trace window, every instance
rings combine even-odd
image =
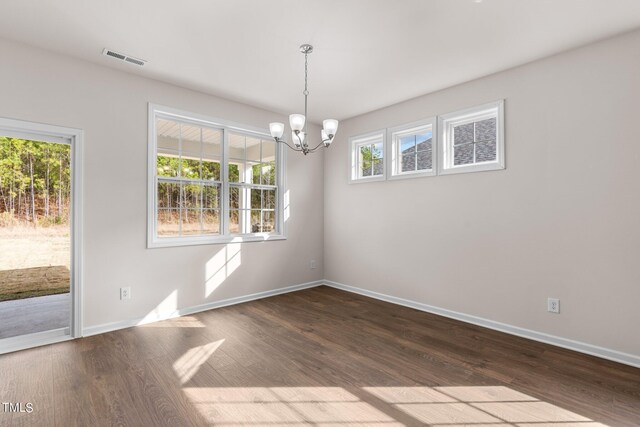
[[[351,182],[358,182],[382,180],[385,178],[385,166],[384,162],[385,142],[385,135],[384,130],[350,138],[351,156]]]
[[[229,132],[229,164],[228,173],[230,189],[230,232],[236,234],[271,232],[276,229],[276,196],[277,192],[276,179],[276,142],[272,139],[259,138],[236,132]]]
[[[390,156],[391,162],[391,179],[410,177],[427,176],[435,175],[436,171],[436,161],[434,139],[435,118],[389,129],[388,132],[391,143],[391,152]]]
[[[267,133],[217,120],[213,120],[167,108],[150,105],[149,154],[150,187],[149,192],[149,247],[261,240],[277,238],[284,238],[281,208],[282,171],[281,166],[282,151]]]
[[[439,118],[440,141],[439,148],[441,158],[439,171],[443,174],[503,169],[505,165],[504,158],[503,101],[497,102],[445,115]]]

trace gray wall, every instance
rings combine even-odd
[[[267,129],[270,121],[286,121],[286,117],[267,111],[199,93],[18,44],[0,41],[0,51],[4,60],[0,72],[0,116],[4,117],[85,129],[84,222],[84,307],[85,327],[130,320],[214,301],[321,279],[323,275],[323,197],[323,154],[305,156],[288,155],[287,189],[290,193],[291,218],[287,221],[289,240],[241,244],[239,256],[232,263],[241,263],[208,297],[206,286],[207,269],[217,268],[226,245],[210,245],[146,250],[147,136],[147,103],[151,102],[205,115]],[[132,300],[119,301],[120,286],[132,286]],[[317,259],[318,269],[309,270],[309,259]],[[230,247],[229,253],[236,254],[238,248]]]
[[[637,329],[640,324],[640,145],[638,121],[640,117],[640,32],[634,32],[382,109],[341,123],[339,136],[325,156],[325,279],[640,356],[640,340]],[[348,185],[348,137],[492,101],[505,98],[506,136],[506,170]],[[546,297],[561,298],[561,315],[546,313]]]

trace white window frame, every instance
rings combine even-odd
[[[387,129],[388,151],[386,158],[390,173],[388,177],[391,180],[432,176],[437,176],[438,155],[437,144],[438,136],[436,122],[436,116]],[[401,137],[416,134],[427,129],[431,127],[432,135],[431,146],[432,152],[432,168],[428,170],[420,170],[401,172],[400,163],[401,163],[400,146],[399,141]]]
[[[286,154],[281,144],[276,144],[276,207],[275,211],[276,219],[276,230],[272,232],[233,234],[229,233],[229,190],[228,169],[229,149],[228,140],[230,132],[266,139],[271,139],[269,131],[265,129],[257,128],[225,120],[212,118],[200,114],[188,112],[173,108],[149,103],[148,108],[148,190],[147,199],[148,203],[147,214],[147,248],[154,248],[211,244],[218,244],[286,239],[286,227],[284,219],[285,167]],[[198,235],[192,236],[158,237],[157,232],[158,209],[157,204],[157,146],[156,123],[157,118],[163,118],[193,125],[221,129],[223,133],[221,168],[220,223],[221,228],[220,235]]]
[[[386,180],[387,168],[386,164],[387,150],[387,144],[386,129],[379,130],[354,136],[349,138],[349,148],[350,152],[349,159],[349,183],[358,183],[382,181]],[[383,173],[380,175],[375,175],[367,177],[359,177],[359,154],[358,149],[363,145],[371,144],[375,142],[382,142],[382,149],[383,157],[382,161]]]
[[[438,174],[442,175],[505,169],[505,149],[504,126],[504,100],[497,101],[446,114],[438,117],[438,150],[439,154],[438,169]],[[496,118],[496,160],[491,162],[475,163],[463,165],[453,165],[453,127],[489,118]]]

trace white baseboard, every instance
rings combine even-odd
[[[187,315],[193,314],[204,311],[242,303],[265,298],[281,294],[297,291],[322,285],[325,281],[319,280],[285,287],[227,299],[184,308],[169,312],[161,313],[146,317],[92,326],[87,327],[83,329],[83,336],[89,336],[117,330]]]
[[[640,356],[625,353],[577,341],[527,329],[483,318],[425,304],[364,289],[326,280],[322,282],[327,286],[384,301],[439,315],[472,324],[518,336],[568,349],[640,368]]]

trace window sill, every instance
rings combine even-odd
[[[505,165],[501,163],[497,162],[490,162],[492,163],[479,164],[475,164],[467,166],[459,166],[440,170],[439,175],[457,174],[464,173],[468,173],[486,171],[501,170],[505,170]]]
[[[210,236],[166,238],[157,238],[149,241],[147,245],[147,249],[187,246],[238,243],[259,242],[268,241],[285,240],[288,238],[283,234],[256,233],[254,234],[223,236]]]
[[[434,169],[426,171],[408,172],[397,174],[393,174],[389,176],[389,180],[397,180],[417,178],[432,177],[437,175]]]
[[[357,184],[371,182],[383,181],[386,179],[384,174],[382,175],[378,175],[364,178],[350,179],[349,182],[351,184]]]

